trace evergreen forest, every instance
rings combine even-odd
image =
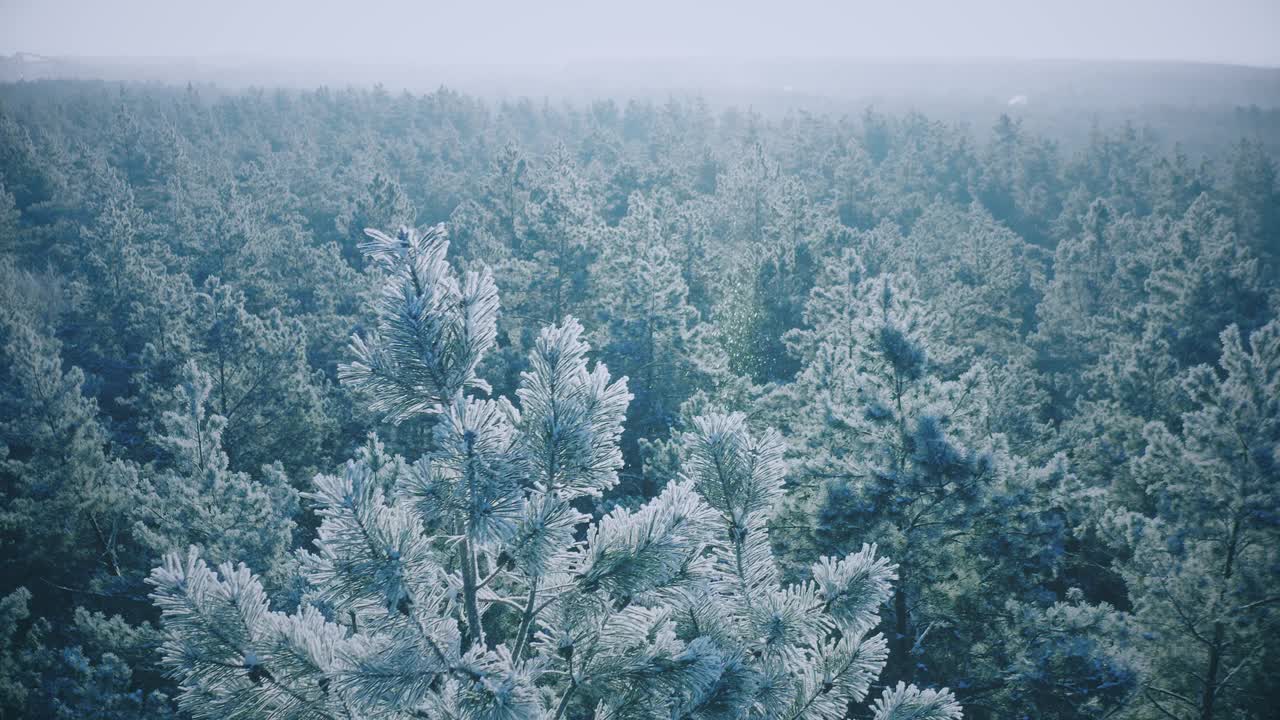
[[[1276,718],[1280,659],[1280,195],[1277,110],[1149,109],[1041,123],[1014,104],[993,120],[870,106],[852,112],[754,109],[690,97],[558,101],[365,88],[273,89],[54,79],[0,85],[0,719],[543,720],[1076,720],[1220,720]]]

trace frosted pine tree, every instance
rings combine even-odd
[[[989,491],[996,475],[995,458],[985,445],[981,396],[986,389],[978,367],[955,380],[940,378],[931,364],[938,346],[929,344],[930,320],[910,290],[909,279],[883,275],[867,279],[858,256],[848,252],[840,263],[826,271],[828,281],[814,290],[805,311],[810,328],[789,333],[788,342],[805,364],[796,381],[786,392],[795,417],[789,423],[804,443],[804,459],[789,524],[807,524],[813,516],[813,548],[796,553],[801,558],[845,550],[860,541],[850,537],[850,528],[862,528],[893,548],[903,581],[896,585],[891,613],[895,656],[890,675],[909,681],[916,665],[908,654],[919,651],[930,623],[920,619],[933,604],[925,602],[939,580],[950,575],[964,555],[956,551],[960,541],[986,513]]]
[[[294,614],[271,610],[260,582],[245,565],[208,566],[195,551],[170,555],[150,578],[168,637],[161,654],[182,689],[180,703],[197,718],[540,718],[842,718],[852,702],[864,701],[887,659],[886,641],[873,631],[879,607],[890,597],[896,568],[870,545],[845,557],[819,559],[809,581],[784,587],[771,551],[766,527],[783,490],[783,442],[775,432],[753,435],[738,414],[697,418],[685,439],[685,465],[659,496],[635,511],[618,509],[594,521],[579,511],[616,484],[621,458],[617,443],[630,393],[603,365],[589,363],[580,325],[572,319],[541,331],[515,399],[480,399],[467,391],[486,387],[474,370],[494,342],[499,298],[488,270],[458,275],[447,261],[443,227],[424,232],[370,233],[364,252],[387,269],[377,332],[353,341],[356,359],[340,373],[393,422],[423,413],[436,414],[434,449],[404,472],[389,493],[366,464],[353,460],[338,475],[319,475],[308,497],[322,519],[315,550],[302,561],[311,590]],[[960,710],[949,692],[901,686],[886,691],[875,705],[876,718],[959,718]]]
[[[771,401],[785,409],[780,418],[798,440],[797,467],[786,508],[774,525],[789,575],[807,577],[804,566],[821,554],[839,555],[856,548],[865,536],[879,542],[899,564],[891,603],[883,626],[892,654],[884,675],[888,683],[919,681],[952,684],[976,717],[1014,717],[1043,708],[1057,708],[1055,717],[1100,717],[1123,702],[1130,688],[1132,671],[1107,635],[1118,625],[1111,607],[1089,605],[1082,594],[1069,604],[1053,604],[1071,569],[1064,553],[1079,515],[1070,494],[1079,486],[1061,461],[1039,469],[1010,451],[989,415],[990,382],[981,364],[949,378],[934,359],[963,359],[937,339],[947,321],[920,299],[910,276],[878,274],[870,277],[857,254],[849,251],[826,267],[805,308],[808,327],[788,333],[787,342],[804,364],[796,379]],[[991,633],[996,624],[1009,631]]]
[[[214,380],[191,360],[183,370],[182,383],[173,390],[172,409],[163,412],[160,423],[163,431],[154,438],[162,459],[145,467],[128,498],[133,509],[132,536],[145,550],[150,565],[168,549],[196,542],[207,557],[250,561],[269,580],[282,581],[295,525],[292,519],[297,510],[297,495],[279,464],[263,466],[253,478],[248,473],[232,471],[222,445],[226,419],[210,410]]]
[[[1280,321],[1273,320],[1246,337],[1234,324],[1221,333],[1222,355],[1216,367],[1201,365],[1188,372],[1183,383],[1195,406],[1182,416],[1179,433],[1158,422],[1145,427],[1146,452],[1133,461],[1136,479],[1145,494],[1150,512],[1112,509],[1106,517],[1114,545],[1127,551],[1117,564],[1133,601],[1135,624],[1142,630],[1136,642],[1149,671],[1143,682],[1140,718],[1262,717],[1273,713],[1276,622],[1277,585],[1276,570],[1280,566],[1277,473],[1280,462]]]
[[[630,421],[624,441],[624,452],[634,452],[637,438],[663,437],[678,415],[679,407],[705,375],[698,363],[698,352],[709,334],[696,309],[688,301],[688,290],[669,248],[675,243],[663,221],[662,205],[669,199],[652,200],[637,192],[628,200],[628,209],[591,271],[597,329],[594,343],[602,359],[607,359],[611,367],[627,371],[634,397],[630,407]],[[627,488],[651,498],[657,491],[651,487]]]

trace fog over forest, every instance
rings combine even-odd
[[[1269,0],[871,2],[525,3],[0,0],[0,718],[346,720],[1265,720],[1280,699],[1280,152],[1280,6]]]

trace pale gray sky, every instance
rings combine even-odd
[[[792,0],[773,2],[750,0],[592,0],[448,0],[354,0],[0,0],[0,53],[22,50],[51,55],[105,56],[228,57],[479,63],[549,62],[592,58],[755,57],[1168,59],[1280,66],[1280,0]]]

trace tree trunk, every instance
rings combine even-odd
[[[1210,648],[1208,664],[1205,677],[1205,682],[1202,694],[1200,720],[1212,720],[1214,716],[1214,703],[1217,687],[1217,677],[1221,660],[1221,649],[1224,638],[1225,629],[1222,621],[1214,622],[1212,646]]]
[[[1218,680],[1225,639],[1225,623],[1220,619],[1214,622],[1212,642],[1209,649],[1209,654],[1201,699],[1200,720],[1213,720],[1214,716],[1216,695],[1218,688]],[[1222,574],[1222,582],[1218,595],[1218,607],[1214,608],[1215,612],[1221,612],[1221,604],[1228,591],[1228,585],[1233,574],[1234,558],[1238,548],[1241,522],[1238,516],[1233,522],[1226,550],[1227,554]]]
[[[464,597],[464,608],[467,625],[467,631],[468,645],[475,644],[483,644],[484,640],[477,598],[478,586],[474,556],[468,539],[464,539],[459,546],[459,558],[462,568],[463,589]]]
[[[894,638],[891,647],[891,664],[900,668],[895,679],[910,683],[912,679],[914,665],[911,660],[910,653],[912,644],[908,619],[908,606],[906,592],[900,577],[899,583],[895,590],[893,599],[895,618]]]

